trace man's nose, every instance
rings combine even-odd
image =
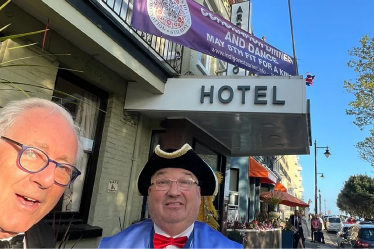
[[[55,171],[56,165],[52,162],[50,162],[48,166],[41,171],[37,173],[33,173],[30,177],[30,181],[35,182],[40,188],[45,189],[49,188],[54,185],[55,179]]]
[[[177,181],[172,181],[171,184],[170,188],[168,192],[169,195],[174,195],[172,196],[179,195],[180,195],[180,192],[179,187]]]

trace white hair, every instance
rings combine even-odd
[[[65,109],[61,106],[51,101],[45,99],[35,98],[29,98],[27,99],[9,102],[7,105],[0,109],[0,135],[4,135],[14,124],[19,116],[24,112],[31,109],[38,108],[42,108],[58,114],[64,118],[73,129],[75,132],[78,144],[77,154],[75,159],[75,163],[79,162],[79,161],[83,155],[83,145],[80,138],[81,130],[79,126],[74,121],[70,113]]]

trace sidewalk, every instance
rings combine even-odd
[[[325,244],[319,243],[313,243],[311,242],[311,238],[306,238],[305,244],[306,248],[337,248],[337,244],[336,244],[334,239],[336,235],[337,234],[329,234],[325,231],[323,231],[324,236],[325,240]]]

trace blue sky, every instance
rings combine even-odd
[[[354,1],[342,0],[291,0],[295,42],[299,68],[299,74],[304,74],[308,71],[316,75],[313,86],[307,88],[307,96],[311,101],[312,139],[317,139],[317,146],[330,146],[331,158],[325,159],[323,148],[317,151],[318,172],[324,173],[325,179],[319,180],[318,187],[321,191],[322,199],[326,199],[326,209],[331,210],[332,214],[338,214],[339,210],[336,206],[336,198],[341,188],[350,175],[367,173],[372,176],[374,171],[370,164],[360,159],[354,145],[364,139],[368,132],[359,130],[353,123],[354,117],[345,115],[345,110],[353,96],[345,92],[343,86],[344,80],[356,78],[354,72],[346,66],[349,57],[347,51],[358,44],[359,39],[366,34],[373,38],[374,34],[374,13],[374,0],[358,0]],[[266,36],[266,42],[292,56],[292,50],[287,0],[252,0],[252,23],[254,35],[258,37]],[[311,154],[300,156],[300,163],[303,168],[302,174],[305,200],[312,199],[314,208],[314,149],[310,146]],[[325,208],[322,203],[322,212]]]

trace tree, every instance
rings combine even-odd
[[[348,53],[352,58],[347,64],[348,68],[353,68],[356,75],[356,79],[347,81],[344,82],[344,87],[348,93],[354,94],[355,99],[349,103],[349,107],[346,111],[347,115],[355,116],[354,124],[358,126],[362,130],[369,125],[370,129],[370,136],[363,141],[359,142],[356,146],[358,150],[360,157],[369,162],[374,167],[374,90],[374,37],[371,38],[367,35],[360,39],[361,46],[357,47],[353,47],[353,49],[348,51]]]
[[[350,214],[352,216],[356,215],[362,217],[370,218],[374,216],[374,179],[366,175],[358,175],[356,176],[352,176],[345,182],[344,186],[338,196],[336,204],[340,210]]]

